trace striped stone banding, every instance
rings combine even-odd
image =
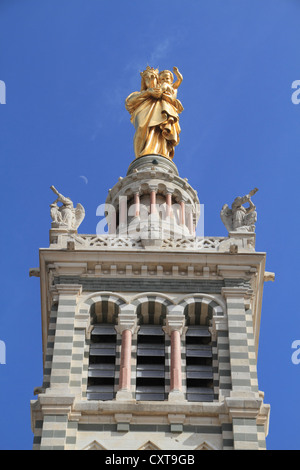
[[[238,301],[232,301],[227,304],[228,320],[228,328],[230,351],[231,374],[233,390],[249,391],[254,392],[258,392],[258,386],[256,362],[256,358],[253,329],[252,314],[251,310],[245,310],[244,302]]]
[[[65,294],[61,293],[59,299],[56,320],[54,343],[52,359],[50,381],[51,387],[58,388],[64,387],[69,384],[70,378],[70,371],[71,367],[72,353],[74,346],[74,322],[76,305],[76,301],[73,295]]]
[[[131,303],[136,306],[136,312],[138,320],[138,324],[164,325],[167,312],[167,307],[172,303],[165,299],[159,297],[149,296],[147,297],[143,297]]]
[[[213,316],[222,316],[224,315],[222,307],[216,302],[208,298],[202,297],[195,297],[191,296],[178,304],[184,307],[184,314],[186,318],[186,325],[211,325],[211,321]]]

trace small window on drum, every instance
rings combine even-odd
[[[211,337],[208,327],[204,326],[189,326],[189,327],[186,333],[186,386],[187,400],[193,402],[213,401],[214,397],[213,382],[212,352]]]
[[[91,340],[89,356],[88,378],[87,395],[88,400],[112,400],[114,397],[115,375],[116,351],[116,333],[114,325],[103,325],[95,324],[91,333]]]
[[[141,401],[165,401],[165,334],[162,329],[162,326],[150,325],[144,325],[140,327],[138,334],[137,349],[136,384],[136,400]]]

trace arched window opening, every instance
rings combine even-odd
[[[141,401],[161,401],[165,400],[165,334],[160,325],[141,325],[138,333],[137,348],[136,384],[136,400]]]
[[[186,386],[187,400],[192,402],[213,401],[214,397],[213,380],[212,353],[211,335],[208,327],[191,325],[186,332]]]
[[[114,326],[117,315],[117,306],[111,302],[103,301],[92,305],[91,310],[92,326],[89,358],[87,396],[88,400],[112,400],[115,395],[116,356],[116,331]]]
[[[149,298],[148,302],[143,303],[138,305],[137,310],[138,321],[140,326],[138,331],[137,340],[136,371],[136,400],[141,401],[162,401],[166,399],[165,390],[165,333],[162,328],[165,321],[167,311],[166,306],[162,303]]]

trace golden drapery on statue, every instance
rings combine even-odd
[[[158,69],[154,69],[148,66],[141,74],[141,88],[140,92],[134,92],[129,95],[125,102],[125,106],[131,115],[131,120],[136,130],[134,138],[134,150],[136,158],[146,155],[151,154],[161,155],[173,160],[175,147],[179,142],[180,127],[179,122],[179,114],[183,111],[183,107],[181,103],[177,98],[177,90],[182,81],[182,76],[176,67],[172,68],[177,79],[173,84],[174,78],[173,74],[170,70],[165,70],[159,73]]]

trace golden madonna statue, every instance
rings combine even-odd
[[[180,127],[179,122],[179,114],[183,111],[183,107],[181,103],[177,98],[177,90],[183,79],[178,69],[174,66],[173,70],[177,80],[173,84],[174,76],[171,71],[165,70],[159,73],[158,69],[154,69],[148,66],[141,74],[141,91],[130,93],[125,102],[125,106],[131,115],[131,120],[136,130],[134,138],[134,150],[136,158],[146,155],[151,154],[161,155],[173,160],[175,147],[179,142]]]

